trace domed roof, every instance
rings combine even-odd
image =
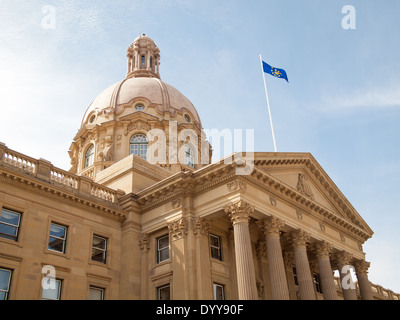
[[[178,113],[185,114],[189,114],[190,118],[201,128],[201,123],[200,118],[195,108],[188,98],[175,88],[160,79],[159,72],[159,50],[152,39],[144,35],[140,35],[132,44],[128,49],[128,70],[126,78],[112,85],[103,91],[91,104],[86,111],[82,120],[81,128],[88,124],[99,124],[111,120],[110,115],[114,114],[113,120],[118,120],[119,116],[126,116],[128,111],[124,112],[126,106],[132,106],[138,101],[145,101],[147,106],[150,106],[154,108],[146,108],[145,113],[149,113],[153,116],[158,116],[162,121],[167,113],[173,118]],[[132,112],[136,112],[135,108],[131,108]]]

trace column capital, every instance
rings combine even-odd
[[[254,211],[254,206],[250,205],[247,201],[241,200],[239,201],[228,205],[224,207],[225,212],[229,215],[233,224],[240,223],[248,223],[250,216]]]
[[[289,237],[291,245],[295,248],[296,247],[305,247],[307,246],[307,242],[309,242],[311,237],[310,233],[307,232],[303,230],[299,229],[300,230],[293,231],[290,233],[290,237]]]
[[[172,238],[172,240],[178,240],[182,238],[184,236],[183,235],[187,234],[187,220],[184,218],[180,218],[168,224],[168,228]]]
[[[208,236],[209,234],[209,226],[210,224],[208,220],[204,218],[200,218],[198,217],[193,219],[193,225],[194,235],[199,235]]]
[[[315,253],[317,256],[318,257],[329,257],[330,253],[332,252],[333,246],[329,243],[324,240],[315,243],[312,248]]]
[[[258,226],[260,227],[263,232],[265,236],[270,236],[277,237],[279,238],[281,230],[283,227],[285,223],[280,219],[272,216],[258,222]]]
[[[145,252],[149,250],[149,235],[146,233],[140,233],[138,237],[139,247],[142,252]]]
[[[357,274],[367,274],[370,266],[370,262],[368,262],[364,260],[357,260],[356,262],[355,260],[354,266]]]
[[[341,252],[336,253],[335,258],[336,264],[340,267],[342,267],[346,265],[352,265],[353,255],[346,251],[343,251]]]

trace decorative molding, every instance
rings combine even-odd
[[[139,247],[141,251],[148,251],[150,247],[149,246],[149,234],[145,233],[140,233],[138,237]]]
[[[277,202],[276,198],[274,198],[270,196],[269,197],[271,205],[275,206],[276,207],[277,206]]]
[[[242,180],[238,179],[227,183],[227,187],[230,192],[238,190],[246,191],[247,183]]]
[[[298,175],[297,190],[302,194],[313,200],[314,200],[314,196],[307,178],[304,174],[299,173]]]
[[[203,218],[194,218],[193,223],[194,236],[195,235],[200,235],[207,236],[207,238],[209,234],[210,224],[208,220]]]
[[[325,224],[323,222],[319,222],[319,224],[321,231],[325,232],[326,228]]]
[[[302,212],[300,210],[296,210],[296,214],[298,219],[302,220],[303,218]]]
[[[172,200],[172,207],[175,209],[179,208],[180,206],[181,208],[181,198],[179,197],[177,198]]]
[[[293,247],[296,247],[307,246],[308,242],[309,242],[311,237],[310,233],[307,232],[303,230],[299,229],[300,230],[293,231],[290,233],[289,238],[290,242]]]
[[[248,202],[241,200],[240,201],[230,204],[225,207],[225,211],[229,216],[230,217],[233,224],[240,223],[248,223],[250,216],[254,211],[254,206],[250,205]]]
[[[367,274],[370,267],[370,262],[368,262],[364,260],[359,260],[355,262],[354,265],[357,274]]]
[[[280,219],[272,216],[258,222],[258,226],[262,229],[263,232],[266,237],[270,236],[279,238],[281,231],[284,226],[285,222]]]
[[[319,241],[321,242],[316,242],[313,246],[313,250],[316,254],[316,255],[321,257],[324,256],[329,256],[333,249],[333,246],[329,243],[325,241]]]
[[[187,220],[184,218],[180,218],[168,224],[168,228],[173,241],[181,239],[183,236],[187,234]]]

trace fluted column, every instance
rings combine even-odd
[[[233,225],[234,233],[235,251],[238,287],[238,297],[242,300],[258,300],[253,256],[252,253],[251,241],[249,229],[249,223],[250,215],[254,209],[249,203],[241,200],[225,207],[225,212],[229,214]]]
[[[360,260],[355,263],[355,268],[358,281],[358,283],[360,290],[361,298],[364,300],[373,300],[372,286],[368,278],[368,270],[370,266],[370,263],[365,261],[366,260]]]
[[[339,271],[343,296],[345,300],[357,300],[356,287],[354,282],[350,273],[350,268],[352,267],[351,263],[354,257],[349,253],[344,251],[339,253],[335,257],[336,261]]]
[[[284,227],[284,222],[278,218],[272,217],[262,220],[261,225],[265,236],[266,242],[266,246],[269,270],[269,275],[271,286],[272,299],[277,300],[289,300],[289,293],[287,281],[280,240],[280,230]]]
[[[337,291],[334,279],[334,277],[330,261],[330,254],[332,250],[332,245],[331,245],[325,241],[315,243],[314,250],[317,256],[319,273],[320,274],[320,278],[322,290],[323,295],[325,300],[337,300],[338,298]]]
[[[310,234],[302,230],[298,230],[291,233],[291,241],[294,251],[294,255],[299,289],[300,299],[303,300],[315,300],[316,298],[313,279],[312,279],[307,252],[307,243],[310,238]]]

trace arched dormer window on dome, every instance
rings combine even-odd
[[[129,150],[129,154],[133,154],[138,156],[144,159],[148,159],[147,158],[148,140],[145,134],[136,134],[135,135],[131,137],[130,142]]]
[[[192,147],[187,143],[186,143],[184,147],[184,164],[189,166],[193,168],[194,168],[195,164],[195,153]]]
[[[93,165],[94,159],[94,144],[90,145],[86,151],[85,155],[84,164],[84,168],[88,168],[89,166]]]

